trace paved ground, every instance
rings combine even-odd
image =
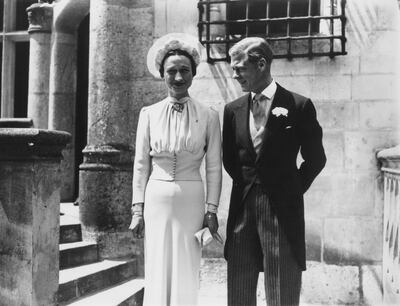
[[[226,280],[227,278],[226,263],[224,259],[202,259],[200,275],[200,285],[199,306],[227,306],[227,289]],[[264,280],[263,274],[261,272],[258,284],[257,297],[257,305],[259,306],[266,305],[263,286]],[[300,303],[301,306],[311,306],[310,304]],[[313,304],[313,306],[317,306],[319,305]]]

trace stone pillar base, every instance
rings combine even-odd
[[[131,203],[132,164],[131,159],[132,153],[129,149],[125,148],[118,149],[113,146],[98,146],[94,147],[86,147],[84,151],[84,162],[80,167],[80,188],[79,193],[80,217],[84,238],[99,243],[100,258],[110,258],[132,256],[139,253],[134,239],[128,228],[131,220],[131,213],[130,209]]]

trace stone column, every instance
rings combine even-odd
[[[29,82],[28,87],[28,117],[33,119],[34,128],[42,128],[47,129],[48,125],[48,111],[49,89],[50,48],[51,38],[51,32],[53,13],[53,9],[51,5],[47,3],[36,3],[27,8],[29,24],[28,32],[30,36]]]
[[[54,19],[53,36],[51,50],[51,54],[49,100],[49,129],[56,130],[66,131],[72,135],[72,141],[63,152],[63,160],[61,165],[62,173],[61,201],[73,201],[75,194],[74,186],[75,176],[75,120],[76,98],[77,48],[77,29],[83,19],[89,12],[89,0],[65,0],[54,4]]]
[[[72,140],[63,152],[63,159],[61,163],[62,175],[61,202],[74,201],[75,156],[75,124],[76,92],[76,74],[77,68],[76,64],[77,40],[76,33],[59,33],[57,32],[53,34],[54,39],[51,52],[50,83],[49,106],[49,124],[48,128],[52,130],[68,131],[72,136]]]
[[[65,132],[42,130],[31,128],[1,128],[0,134],[0,207],[0,305],[28,305],[33,306],[56,305],[59,276],[59,201],[60,179],[59,166],[62,150],[70,139],[70,135]]]
[[[146,24],[147,17],[151,21],[151,1],[104,0],[100,0],[90,7],[90,38],[88,122],[88,143],[84,151],[84,161],[80,168],[80,188],[79,192],[80,214],[84,237],[94,239],[100,244],[100,257],[112,257],[133,255],[135,246],[131,234],[128,229],[130,217],[133,145],[137,120],[137,106],[132,90],[135,84],[135,75],[143,71],[143,64],[146,60],[141,52],[137,52],[134,48],[146,50],[147,46],[143,46],[143,36],[151,41],[151,22],[147,30],[139,27]]]

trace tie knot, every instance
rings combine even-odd
[[[265,100],[266,99],[266,95],[265,97],[262,93],[257,93],[259,94],[255,94],[254,99],[253,97],[254,102],[260,102]]]

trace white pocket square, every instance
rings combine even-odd
[[[291,126],[286,126],[285,129],[289,129],[293,127]]]

